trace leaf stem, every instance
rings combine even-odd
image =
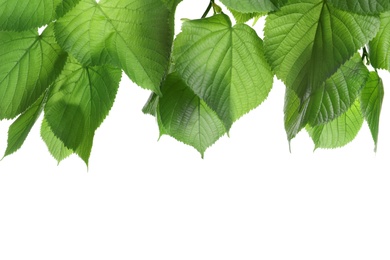
[[[206,9],[201,18],[203,18],[201,19],[205,18],[211,9],[213,5],[214,1],[215,0],[211,0],[209,3],[209,4]]]

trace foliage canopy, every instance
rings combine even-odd
[[[12,154],[22,146],[33,126],[43,113],[41,136],[54,158],[60,161],[75,152],[88,165],[94,134],[113,106],[123,71],[136,84],[152,92],[142,111],[155,116],[161,135],[169,135],[199,151],[201,155],[224,134],[228,134],[235,121],[261,104],[271,91],[274,75],[285,84],[285,130],[289,141],[304,129],[310,134],[316,148],[334,148],[343,146],[353,140],[366,119],[371,131],[375,149],[378,142],[380,114],[384,95],[384,87],[377,69],[390,70],[390,1],[386,0],[239,0],[211,0],[200,19],[183,21],[181,32],[174,36],[175,10],[182,0],[44,0],[16,1],[0,0],[0,119],[15,119],[9,129],[5,156]],[[264,40],[259,37],[248,21],[255,21],[265,15]],[[38,28],[45,26],[43,32],[38,34]]]

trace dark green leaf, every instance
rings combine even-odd
[[[364,115],[368,123],[375,145],[375,152],[376,150],[378,141],[379,123],[384,94],[383,82],[379,76],[376,72],[371,72],[368,80],[366,84],[361,93],[361,108]]]
[[[45,109],[45,116],[51,129],[58,138],[64,143],[66,147],[72,150],[76,153],[88,164],[88,160],[90,155],[95,131],[101,124],[113,105],[117,91],[121,75],[121,71],[108,65],[97,67],[93,67],[83,66],[70,57],[66,64],[63,71],[55,83],[52,90]]]
[[[163,96],[159,98],[158,110],[159,118],[164,130],[163,134],[167,134],[182,142],[192,146],[200,152],[203,158],[205,150],[219,139],[226,131],[222,122],[214,112],[188,87],[176,73],[169,74],[163,85],[162,90]]]
[[[8,135],[8,143],[7,148],[5,152],[4,157],[9,155],[15,152],[21,148],[28,135],[41,113],[47,97],[44,93],[36,102],[15,120],[9,128]]]
[[[22,31],[40,27],[47,24],[54,19],[56,7],[61,3],[61,0],[0,0],[0,30]]]
[[[319,125],[314,127],[307,126],[307,130],[309,134],[313,140],[316,149],[319,148],[326,148],[330,149],[344,146],[353,140],[356,136],[361,128],[364,120],[360,108],[360,103],[358,98],[350,109],[340,116],[334,120],[330,122],[323,125]]]
[[[358,13],[365,15],[369,15],[378,14],[385,11],[390,10],[390,1],[388,0],[327,0],[336,7],[346,11]]]
[[[285,128],[289,140],[295,137],[298,132],[308,123],[312,126],[323,124],[332,121],[348,110],[356,100],[360,91],[365,84],[369,73],[358,54],[341,66],[337,72],[328,79],[325,82],[318,91],[302,103],[293,90],[287,88],[285,102]]]
[[[62,2],[57,6],[56,10],[56,14],[57,18],[59,18],[63,16],[78,4],[81,0],[62,0]]]
[[[273,80],[273,75],[263,53],[262,41],[257,35],[255,31],[245,24],[238,24],[232,27],[228,16],[221,14],[206,19],[187,21],[183,24],[182,31],[175,40],[174,57],[176,69],[187,85],[216,112],[223,121],[227,130],[231,128],[233,122],[263,102],[271,89]]]
[[[280,6],[284,5],[287,1],[288,0],[233,0],[221,0],[222,3],[226,5],[226,6],[239,12],[246,13],[251,13],[256,12],[261,13],[273,11],[277,10]]]
[[[302,0],[297,2],[293,1],[276,12],[269,15],[266,20],[264,45],[265,53],[277,76],[289,87],[293,89],[301,100],[305,100],[322,86],[323,82],[335,73],[339,67],[349,59],[363,46],[376,35],[380,24],[379,17],[354,14],[337,9],[323,0]]]
[[[157,94],[153,93],[152,92],[142,110],[144,114],[149,114],[153,116],[156,116],[156,111],[159,100],[159,96]]]

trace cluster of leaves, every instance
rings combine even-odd
[[[43,112],[41,135],[52,155],[59,161],[76,152],[88,165],[95,132],[113,105],[123,71],[131,80],[141,87],[153,91],[143,110],[156,117],[161,135],[166,134],[194,147],[203,155],[206,149],[229,131],[235,121],[262,103],[272,88],[274,75],[286,84],[285,106],[285,127],[289,141],[305,127],[317,147],[333,148],[345,145],[356,136],[365,118],[368,122],[376,147],[380,114],[384,93],[382,81],[376,69],[390,69],[390,0],[221,0],[219,4],[211,0],[201,19],[183,21],[182,30],[174,39],[174,23],[176,6],[183,0],[55,0],[40,0],[18,1],[0,0],[0,119],[16,119],[9,128],[7,156],[21,147],[31,129]],[[245,22],[267,15],[263,40]],[[221,11],[222,3],[234,15],[235,23]],[[42,33],[38,34],[38,28],[46,26]]]

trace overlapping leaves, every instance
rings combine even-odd
[[[238,22],[234,25],[231,20],[211,1],[207,11],[213,5],[215,14],[210,17],[185,21],[174,42],[174,18],[176,7],[183,0],[42,0],[16,1],[0,0],[0,119],[16,119],[9,128],[6,155],[12,154],[21,147],[35,123],[44,115],[41,127],[41,136],[53,157],[59,161],[76,152],[88,165],[95,132],[109,112],[114,102],[123,70],[136,84],[153,92],[143,111],[156,116],[161,135],[169,135],[197,149],[202,154],[232,127],[235,121],[262,103],[271,89],[274,74],[285,83],[285,127],[289,141],[303,129],[307,130],[317,148],[333,148],[342,146],[352,141],[360,129],[364,120],[368,123],[376,149],[378,141],[380,115],[384,96],[384,85],[376,69],[390,70],[390,0],[360,0],[352,1],[330,0],[221,0]],[[245,22],[261,15],[267,15],[263,41]],[[41,35],[36,31],[41,26],[47,26]],[[373,65],[375,72],[368,69],[365,63]]]

